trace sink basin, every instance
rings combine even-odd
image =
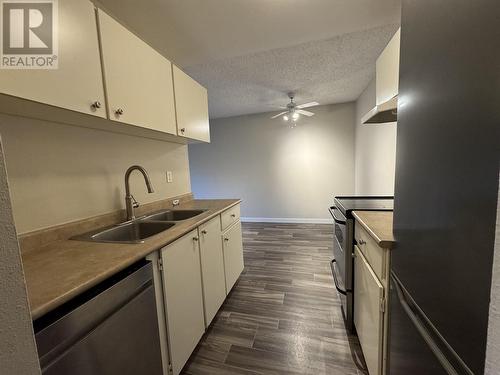
[[[97,242],[122,243],[143,243],[146,239],[171,228],[179,221],[190,219],[207,211],[206,209],[201,209],[197,210],[167,210],[159,212],[131,221],[108,228],[97,230],[71,238],[75,240]]]
[[[175,225],[175,223],[161,222],[132,221],[106,229],[92,232],[72,238],[78,240],[83,240],[97,242],[128,243],[142,243],[146,239],[167,230]]]
[[[172,210],[164,211],[149,215],[141,220],[148,221],[179,221],[186,220],[192,218],[201,214],[208,210]]]

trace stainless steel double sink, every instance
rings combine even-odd
[[[73,240],[96,242],[121,243],[142,243],[148,238],[168,230],[173,227],[179,222],[195,217],[207,211],[206,209],[198,210],[166,210],[147,215],[136,219],[115,225],[111,227],[103,228],[70,238]]]

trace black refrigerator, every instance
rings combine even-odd
[[[392,253],[390,296],[389,371],[391,375],[483,374],[485,360],[499,177],[500,115],[500,2],[496,0],[402,0],[400,78],[398,102],[397,145],[394,215],[394,233],[397,244]]]

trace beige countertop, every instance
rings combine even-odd
[[[180,222],[170,229],[150,238],[139,244],[126,244],[85,242],[66,239],[51,242],[40,248],[30,250],[22,253],[23,264],[31,310],[32,318],[36,319],[116,273],[153,252],[174,241],[225,210],[239,203],[239,199],[229,199],[225,200],[191,200],[184,203],[174,209],[207,209],[207,211],[197,217]]]
[[[391,248],[395,245],[395,240],[393,236],[393,211],[353,211],[353,215],[357,221],[362,225],[375,240],[380,247],[385,248]]]

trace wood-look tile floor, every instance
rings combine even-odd
[[[366,374],[365,365],[357,337],[346,333],[340,307],[340,301],[335,291],[329,264],[332,256],[333,230],[331,225],[301,224],[276,224],[244,223],[243,230],[245,269],[240,278],[186,365],[183,374],[245,374]]]

